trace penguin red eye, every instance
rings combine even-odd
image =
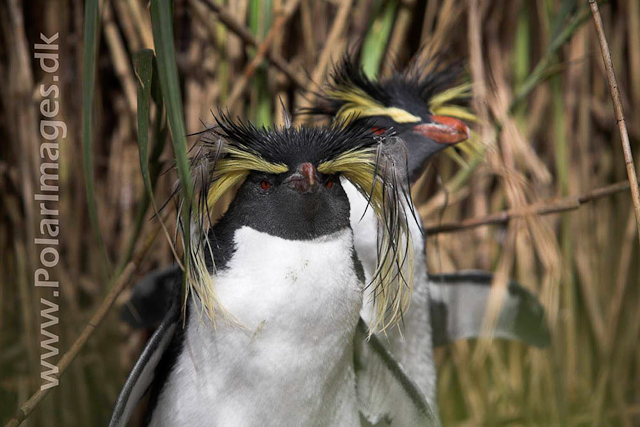
[[[267,190],[271,188],[272,184],[267,180],[262,180],[261,183],[261,187],[263,190]]]
[[[333,184],[333,181],[332,180],[328,180],[325,184],[325,187],[328,189],[332,188]]]
[[[372,130],[372,132],[376,135],[380,135],[384,133],[385,131],[385,129],[377,127],[373,127]]]

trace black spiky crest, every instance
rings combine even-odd
[[[382,108],[400,109],[424,121],[432,113],[430,106],[434,97],[452,88],[460,81],[463,69],[462,62],[447,62],[440,53],[422,60],[419,53],[405,70],[395,72],[388,78],[378,80],[369,78],[362,67],[358,65],[353,55],[347,53],[334,65],[327,87],[320,93],[318,104],[304,111],[302,113],[327,115],[344,119],[343,113],[352,115],[360,113],[362,117],[372,115],[364,113],[362,109],[370,107],[371,101]],[[356,108],[344,108],[348,105],[356,103]],[[358,100],[363,93],[368,99]],[[459,102],[463,97],[457,97]]]
[[[301,127],[290,125],[268,127],[264,126],[258,127],[249,122],[231,119],[228,114],[221,112],[215,118],[216,125],[206,130],[201,142],[205,149],[209,149],[223,139],[228,147],[236,147],[244,151],[253,153],[265,162],[295,168],[300,162],[310,162],[316,166],[323,162],[331,160],[348,151],[375,147],[378,143],[378,139],[371,129],[372,125],[370,120],[339,120],[330,125],[318,127]],[[212,154],[216,153],[208,150]]]

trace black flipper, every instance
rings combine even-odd
[[[408,426],[440,426],[438,415],[429,405],[416,384],[408,377],[375,335],[368,338],[368,329],[363,320],[359,320],[354,341],[354,361],[357,393],[360,412],[365,421],[373,425]]]
[[[140,400],[147,391],[152,383],[155,376],[156,368],[169,344],[172,340],[180,319],[180,297],[172,298],[171,305],[160,325],[146,345],[140,357],[136,363],[118,397],[110,420],[109,427],[121,427],[126,426]],[[164,293],[166,300],[168,295],[175,295],[175,292]]]
[[[491,290],[492,274],[480,271],[471,270],[460,272],[429,276],[430,290],[430,314],[433,334],[434,346],[442,346],[458,340],[481,337],[483,318]],[[493,337],[520,341],[526,344],[541,348],[548,347],[550,343],[550,332],[545,319],[544,310],[537,297],[516,282],[511,281],[508,285],[508,293],[506,297],[493,334]]]
[[[122,307],[121,319],[133,327],[139,329],[145,328],[150,329],[154,329],[158,327],[170,306],[171,300],[170,296],[174,295],[174,287],[181,282],[182,270],[176,265],[165,269],[152,271],[133,286],[130,297],[126,304]]]

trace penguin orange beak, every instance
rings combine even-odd
[[[316,169],[311,163],[306,162],[299,165],[295,173],[294,173],[284,180],[283,183],[288,185],[302,194],[315,193],[319,186],[319,181]]]
[[[465,123],[458,119],[452,117],[432,115],[432,123],[427,123],[414,126],[412,130],[440,144],[453,145],[468,139],[470,135],[469,129]]]

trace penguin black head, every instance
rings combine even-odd
[[[310,162],[302,162],[292,171],[281,174],[275,174],[260,172],[250,172],[229,209],[229,216],[258,231],[290,240],[308,240],[339,231],[348,227],[349,203],[347,197],[342,188],[337,174],[323,174],[317,171],[317,166]]]
[[[369,125],[363,124],[317,128],[256,128],[250,124],[234,123],[222,115],[214,134],[228,143],[244,147],[257,155],[264,164],[277,165],[249,170],[246,177],[229,209],[227,216],[235,222],[269,234],[291,240],[303,240],[312,239],[344,229],[349,226],[349,202],[339,179],[341,172],[327,169],[326,162],[349,150],[366,150],[377,142]]]
[[[220,112],[215,125],[206,131],[192,162],[192,176],[196,177],[195,185],[197,197],[192,207],[196,244],[191,247],[192,264],[195,268],[189,282],[190,290],[200,298],[205,312],[212,318],[217,306],[213,284],[207,266],[207,256],[216,256],[211,247],[208,218],[216,202],[232,188],[240,186],[235,198],[220,222],[233,222],[233,229],[248,226],[256,230],[289,240],[306,240],[328,235],[349,227],[349,203],[340,181],[341,177],[351,182],[370,201],[370,207],[382,222],[377,269],[370,283],[375,289],[378,316],[371,329],[381,330],[397,322],[410,301],[412,285],[409,270],[413,264],[412,247],[405,208],[410,200],[404,168],[407,159],[399,159],[405,152],[403,145],[385,141],[389,136],[375,136],[371,120],[339,120],[326,127],[256,127],[252,124],[233,120]]]
[[[416,61],[406,71],[395,73],[391,77],[379,81],[370,79],[349,55],[345,55],[333,70],[328,88],[321,95],[321,103],[307,112],[329,115],[339,120],[352,116],[373,120],[374,131],[378,133],[391,131],[404,140],[408,151],[408,174],[411,182],[418,178],[428,160],[438,152],[450,146],[469,139],[470,134],[467,124],[460,119],[474,120],[476,118],[464,108],[452,102],[468,97],[470,86],[465,84],[457,86],[461,72],[461,66],[447,66],[435,58],[425,63]]]

